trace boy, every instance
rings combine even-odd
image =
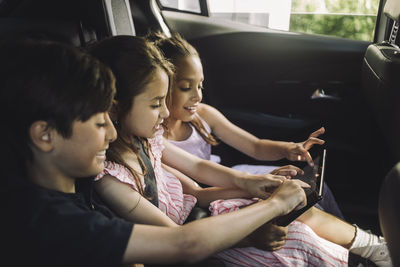
[[[15,41],[4,41],[0,46],[0,105],[3,118],[1,137],[3,152],[9,153],[2,159],[4,185],[1,194],[6,216],[2,220],[3,241],[6,246],[2,260],[14,266],[116,266],[127,263],[141,262],[150,263],[195,262],[203,259],[220,250],[231,246],[274,217],[285,214],[296,207],[302,207],[305,203],[305,194],[297,181],[285,181],[269,199],[232,213],[197,221],[178,227],[165,227],[138,225],[118,218],[106,207],[93,200],[91,186],[92,178],[104,169],[105,150],[116,137],[116,132],[108,115],[108,111],[115,93],[114,76],[108,68],[92,57],[76,48],[48,41],[19,40]]]
[[[83,182],[103,169],[103,164],[108,143],[115,139],[116,133],[109,119],[107,111],[115,92],[113,76],[109,69],[92,58],[74,48],[50,42],[25,41],[5,42],[1,48],[1,99],[6,121],[7,130],[1,133],[8,135],[1,141],[8,147],[7,172],[7,198],[10,223],[7,227],[9,246],[7,250],[13,254],[11,260],[16,266],[31,262],[35,266],[51,265],[55,266],[64,265],[111,265],[121,260],[128,239],[134,224],[120,220],[113,221],[92,210],[97,208],[94,203],[89,203],[88,192],[75,193],[75,178],[80,178]]]

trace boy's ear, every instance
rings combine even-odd
[[[48,123],[44,121],[35,121],[30,127],[29,132],[32,142],[36,147],[44,152],[48,152],[52,150],[53,148],[52,131],[51,127],[49,127]]]

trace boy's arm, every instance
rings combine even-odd
[[[192,195],[197,198],[199,206],[207,208],[210,202],[220,199],[245,198],[251,198],[250,194],[243,190],[239,189],[234,189],[215,187],[202,188],[193,180],[175,169],[163,164],[163,168],[178,178],[182,184],[184,193]],[[250,235],[246,237],[236,244],[236,247],[256,247],[263,250],[271,251],[279,249],[284,245],[287,233],[287,228],[274,225],[270,223],[266,223]]]
[[[163,227],[140,225],[135,225],[126,249],[123,259],[124,263],[135,262],[155,263],[196,262],[201,260],[217,252],[232,246],[259,227],[274,218],[287,213],[297,206],[299,208],[305,205],[305,194],[298,180],[288,180],[279,187],[268,200],[262,201],[250,206],[231,213],[224,214],[195,221],[179,227]]]
[[[179,179],[182,185],[184,193],[192,195],[196,197],[198,202],[197,202],[200,207],[208,207],[211,202],[220,199],[245,198],[249,198],[253,197],[246,191],[238,188],[231,188],[211,187],[203,188],[197,184],[194,180],[177,170],[164,164],[163,163],[163,168],[175,176]]]
[[[266,139],[260,139],[248,132],[232,123],[220,112],[216,109],[206,104],[200,104],[198,111],[199,115],[209,124],[214,134],[225,143],[233,147],[249,156],[259,160],[273,161],[285,158],[294,161],[298,161],[298,160],[310,162],[313,160],[307,151],[315,144],[324,144],[323,140],[316,138],[325,132],[324,127],[312,133],[306,141],[297,143],[281,141],[277,141]]]

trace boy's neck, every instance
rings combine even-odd
[[[48,164],[36,162],[34,162],[28,166],[28,175],[30,180],[34,183],[42,187],[49,189],[66,193],[75,193],[75,178],[67,177],[61,174],[58,170],[54,168],[52,164]]]

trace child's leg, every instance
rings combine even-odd
[[[322,194],[323,196],[322,200],[319,201],[318,204],[324,211],[333,215],[341,219],[345,219],[337,203],[333,194],[328,185],[324,181],[323,192]]]
[[[325,239],[349,249],[352,243],[355,236],[356,230],[355,226],[348,223],[334,216],[319,209],[313,207],[301,215],[297,220],[302,222],[309,226],[316,234]]]
[[[392,266],[386,243],[383,237],[379,237],[369,232],[365,231],[338,218],[332,215],[313,207],[298,218],[298,220],[309,226],[316,234],[325,239],[349,249],[352,252],[365,258],[369,259],[379,266]]]

